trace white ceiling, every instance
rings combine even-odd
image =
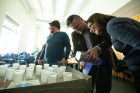
[[[84,20],[87,20],[90,15],[97,12],[100,13],[109,14],[117,16],[126,17],[131,17],[135,15],[140,13],[140,0],[21,0],[21,1],[27,10],[30,15],[37,25],[39,27],[47,27],[49,22],[54,20],[58,20],[61,22],[61,26],[65,26],[65,22],[68,16],[72,14],[76,14],[81,16]]]

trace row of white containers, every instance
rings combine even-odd
[[[42,69],[42,65],[36,65],[31,63],[30,65],[29,63],[29,67],[26,67],[26,65],[20,65],[17,63],[15,63],[11,66],[13,67],[9,67],[6,65],[0,65],[0,76],[5,76],[5,77],[7,81],[12,80],[14,81],[14,85],[19,85],[21,83],[24,73],[27,80],[28,79],[32,79],[33,73],[34,73],[34,69],[35,67],[35,71],[36,75],[41,75],[41,82],[44,83],[55,83],[57,78],[64,79],[64,81],[70,81],[72,77],[72,73],[70,72],[65,72],[66,66],[62,66],[58,67],[58,65],[52,65],[52,67],[49,67],[49,64],[44,64],[44,69]]]

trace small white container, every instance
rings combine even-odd
[[[6,74],[6,79],[7,81],[12,80],[13,80],[15,68],[13,67],[9,67],[8,69],[7,67]]]
[[[52,67],[48,67],[46,68],[50,71],[48,72],[53,72],[53,68]]]
[[[58,68],[57,70],[58,76],[58,78],[62,79],[63,78],[64,68]]]
[[[49,67],[49,64],[44,64],[44,69],[48,69],[46,68]]]
[[[20,65],[19,68],[19,70],[23,70],[23,72],[26,68],[26,65]]]
[[[5,76],[6,74],[6,70],[8,67],[8,65],[0,65],[0,75]]]
[[[64,69],[64,73],[66,69],[66,66],[61,66],[59,67]]]
[[[15,70],[14,73],[14,79],[13,77],[14,84],[15,86],[21,84],[21,83],[23,76],[23,72],[24,74],[23,70]]]
[[[48,73],[50,72],[46,69],[42,70],[41,71],[41,82],[43,83],[47,83],[48,77]]]
[[[58,65],[52,65],[53,68],[53,72],[57,72]]]
[[[12,66],[15,67],[15,70],[18,70],[19,66],[19,63],[13,63]]]
[[[33,67],[34,69],[35,65],[34,63],[30,63],[29,66],[29,67]]]
[[[40,75],[42,69],[42,65],[36,65],[36,75]]]
[[[48,74],[48,83],[56,83],[57,75],[57,73],[55,72],[51,72],[49,73]]]
[[[72,74],[74,73],[69,72],[65,72],[63,73],[64,81],[71,81],[72,77]]]
[[[34,68],[32,67],[27,67],[26,70],[26,79],[32,79],[33,73]]]

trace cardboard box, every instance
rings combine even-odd
[[[92,77],[88,75],[82,73],[69,67],[66,67],[66,72],[71,72],[73,73],[72,80],[70,81],[65,81],[62,79],[57,79],[57,82],[56,83],[52,83],[48,84],[49,83],[43,84],[40,82],[41,85],[37,85],[25,87],[15,88],[7,88],[7,86],[5,86],[5,89],[1,90],[0,89],[0,93],[80,93],[84,92],[86,93],[90,93],[90,92],[92,88]],[[40,79],[40,75],[38,76],[35,75],[35,72],[32,78],[32,80],[37,80],[41,81]],[[25,77],[24,76],[23,81],[27,81]],[[5,83],[4,83],[0,85],[4,85],[2,86],[3,88]],[[7,84],[8,86],[8,82],[6,82]]]

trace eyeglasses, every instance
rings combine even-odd
[[[91,29],[91,27],[93,24],[93,23],[87,28]]]

